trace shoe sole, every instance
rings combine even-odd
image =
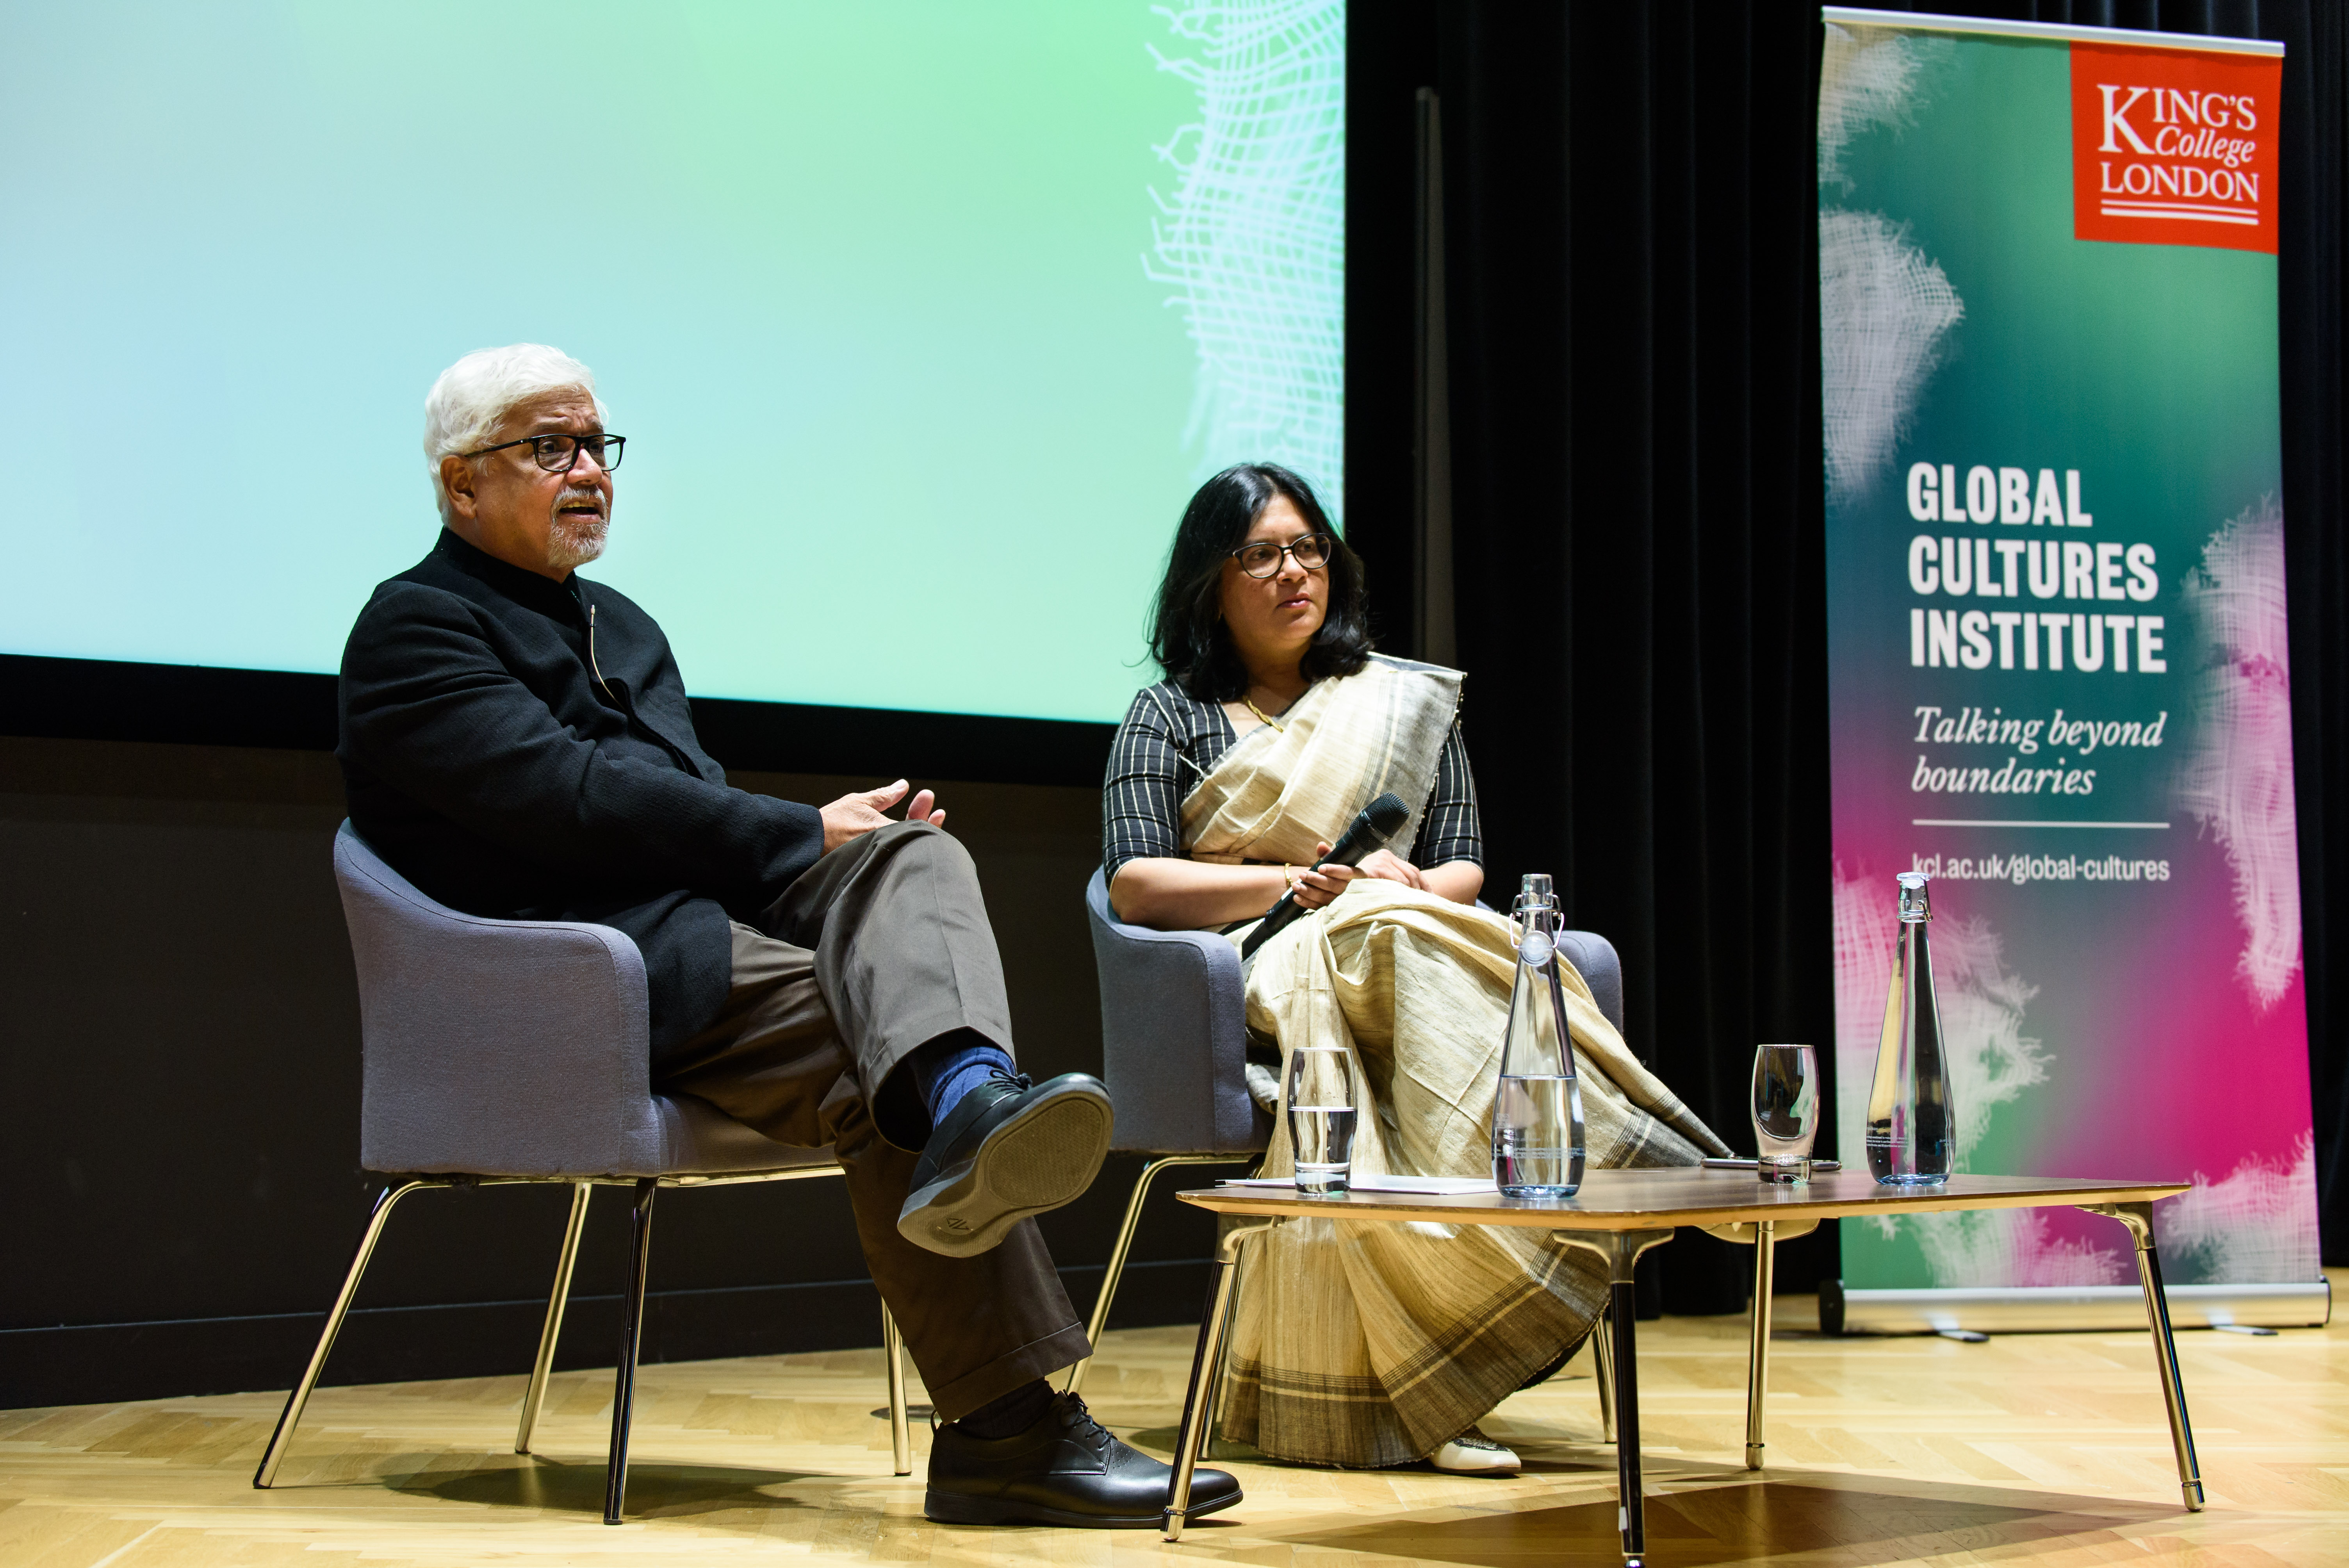
[[[926,1493],[924,1514],[929,1522],[969,1525],[1041,1524],[1072,1528],[1123,1529],[1161,1528],[1164,1522],[1164,1511],[1143,1516],[1096,1516],[1005,1500],[951,1494]],[[1222,1501],[1194,1505],[1185,1514],[1186,1522],[1238,1504],[1244,1498],[1237,1492]]]
[[[969,1162],[908,1196],[897,1223],[901,1235],[923,1248],[954,1258],[976,1255],[996,1247],[1018,1221],[1066,1205],[1089,1189],[1107,1154],[1114,1118],[1105,1096],[1071,1085],[1040,1099],[988,1135]]]

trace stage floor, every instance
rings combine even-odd
[[[599,1519],[609,1372],[563,1374],[551,1390],[533,1459],[510,1453],[522,1377],[322,1389],[271,1493],[248,1484],[282,1393],[0,1412],[0,1563],[14,1568],[179,1568],[182,1565],[565,1563],[1106,1563],[1154,1556],[1264,1567],[1419,1563],[1494,1568],[1616,1563],[1614,1460],[1601,1444],[1588,1363],[1504,1405],[1486,1429],[1517,1446],[1530,1468],[1516,1480],[1455,1480],[1426,1471],[1342,1472],[1234,1461],[1248,1497],[1233,1513],[1201,1521],[1172,1549],[1152,1533],[948,1528],[922,1521],[920,1477],[892,1477],[878,1351],[645,1367],[640,1375],[628,1524],[610,1530]],[[1780,1298],[1767,1477],[1743,1470],[1744,1320],[1671,1318],[1640,1330],[1652,1564],[2083,1563],[2349,1563],[2349,1325],[2259,1338],[2198,1330],[2178,1337],[2210,1508],[2199,1517],[2182,1511],[2145,1334],[2009,1335],[1975,1346],[1934,1338],[1826,1339],[1808,1331],[1810,1302]],[[1093,1408],[1119,1434],[1164,1457],[1171,1448],[1191,1329],[1114,1333],[1088,1382]]]

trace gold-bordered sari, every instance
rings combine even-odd
[[[1422,1458],[1475,1421],[1586,1334],[1604,1303],[1605,1277],[1595,1263],[1553,1246],[1543,1233],[1515,1229],[1288,1221],[1249,1245],[1234,1325],[1224,1436],[1284,1460],[1349,1466],[1392,1465]],[[1306,1038],[1340,1042],[1356,1068],[1354,1172],[1490,1177],[1489,1126],[1516,955],[1506,918],[1387,881],[1366,880],[1266,943],[1247,966],[1247,1023],[1286,1052]],[[1355,676],[1317,683],[1278,722],[1241,737],[1183,802],[1182,842],[1195,860],[1310,863],[1317,841],[1334,841],[1367,800],[1390,789],[1413,806],[1412,823],[1394,847],[1407,856],[1460,696],[1459,672],[1379,657]],[[1562,965],[1592,1167],[1688,1164],[1727,1149],[1626,1047],[1570,965]],[[1278,1117],[1264,1174],[1294,1170],[1285,1116]]]

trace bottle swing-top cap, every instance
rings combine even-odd
[[[1899,918],[1903,923],[1923,923],[1930,920],[1928,878],[1923,872],[1899,872],[1896,878],[1899,890]]]
[[[1557,907],[1549,873],[1525,873],[1522,879],[1520,892],[1512,906],[1511,920],[1522,960],[1538,968],[1547,965],[1555,943],[1545,928],[1557,918]]]

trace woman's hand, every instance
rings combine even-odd
[[[1358,866],[1325,865],[1302,872],[1297,880],[1296,901],[1306,909],[1321,909],[1339,896],[1351,881],[1361,879],[1391,880],[1424,892],[1426,884],[1419,869],[1383,848],[1370,854]],[[1326,856],[1333,846],[1326,841],[1317,844],[1316,856]]]
[[[1169,857],[1141,857],[1123,862],[1108,888],[1112,907],[1121,921],[1166,931],[1213,928],[1260,916],[1289,889],[1288,875],[1279,865],[1227,865]]]
[[[1170,857],[1142,857],[1124,862],[1109,886],[1110,903],[1121,921],[1164,930],[1191,930],[1215,927],[1259,916],[1293,886],[1297,903],[1309,911],[1326,907],[1350,882],[1364,877],[1390,880],[1462,903],[1473,903],[1482,881],[1482,870],[1473,861],[1460,861],[1425,872],[1390,851],[1381,851],[1368,856],[1360,867],[1284,868],[1277,864],[1226,865]],[[1317,844],[1316,857],[1326,856],[1331,847],[1327,841]]]
[[[1398,882],[1420,891],[1426,891],[1427,884],[1420,869],[1389,851],[1381,849],[1371,853],[1357,868],[1358,875]]]

